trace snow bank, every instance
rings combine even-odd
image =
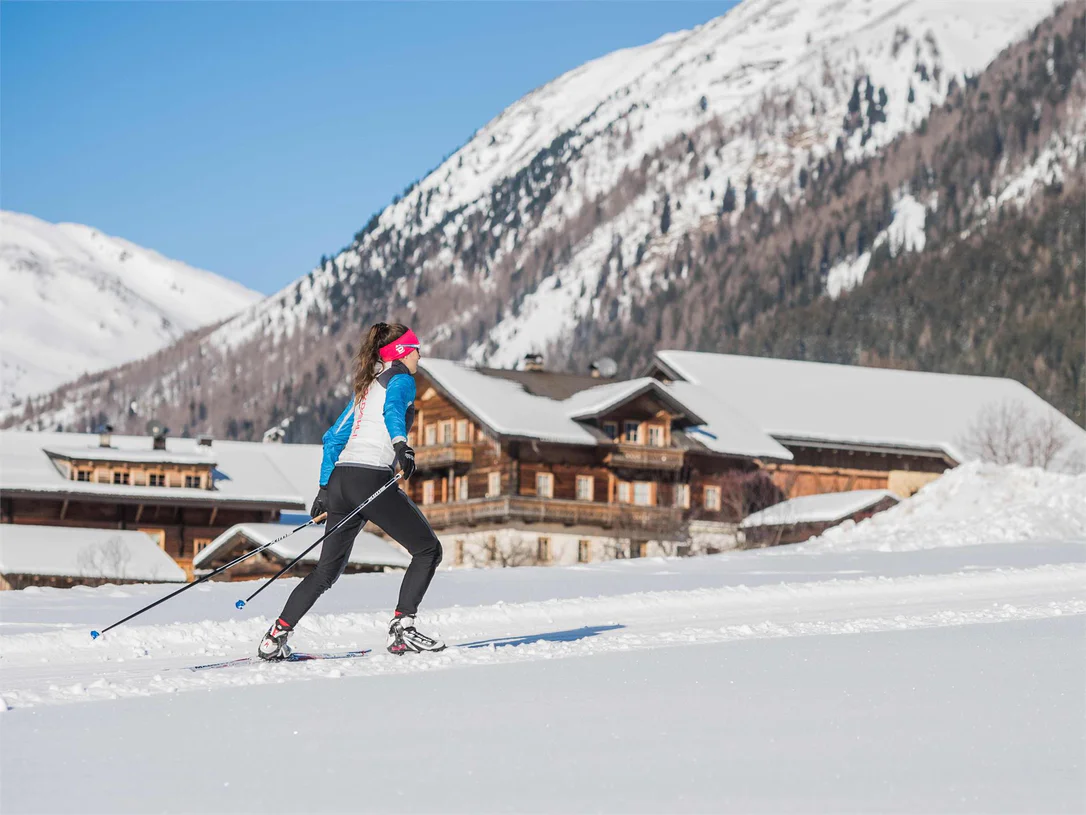
[[[955,469],[920,490],[915,496],[888,510],[859,523],[848,521],[803,544],[788,548],[792,551],[905,551],[986,543],[1025,542],[1044,540],[1086,540],[1086,475],[1070,476],[1014,465],[1003,466],[974,462]]]

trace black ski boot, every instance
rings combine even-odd
[[[258,647],[258,656],[264,660],[275,661],[287,659],[293,651],[286,642],[292,632],[291,628],[280,619],[275,622],[264,636]]]
[[[439,640],[418,632],[415,626],[415,617],[411,615],[398,615],[391,619],[387,642],[387,650],[394,655],[403,655],[410,652],[437,652],[445,649],[445,644]]]

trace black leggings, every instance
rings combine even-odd
[[[372,521],[408,550],[413,557],[402,580],[396,612],[414,616],[442,557],[442,547],[428,522],[411,499],[396,484],[390,487],[357,515],[324,541],[317,566],[291,593],[281,615],[282,621],[293,627],[325,591],[332,586],[345,570],[355,538],[365,521]],[[327,528],[331,528],[367,499],[393,476],[391,470],[347,465],[335,467],[328,483],[328,507]]]

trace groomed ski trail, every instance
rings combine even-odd
[[[508,663],[592,656],[605,653],[750,639],[888,631],[1086,614],[1086,564],[1065,563],[1027,568],[898,577],[875,577],[675,591],[660,591],[547,601],[444,608],[422,616],[451,646],[444,653],[392,657],[381,649],[388,618],[382,614],[313,614],[302,622],[291,644],[307,652],[373,648],[373,654],[363,660],[313,661],[288,666],[241,665],[230,671],[188,672],[173,669],[245,656],[252,651],[267,621],[263,616],[234,621],[122,627],[93,643],[83,629],[0,637],[3,709],[274,683],[461,669]]]

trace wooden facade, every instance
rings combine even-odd
[[[924,451],[909,451],[888,447],[884,449],[804,444],[783,439],[781,443],[795,456],[790,463],[766,463],[766,468],[786,498],[792,498],[834,492],[871,489],[888,489],[906,498],[956,464],[943,454]]]
[[[406,489],[439,533],[486,528],[580,529],[633,540],[683,539],[690,519],[732,525],[751,510],[732,499],[736,483],[759,472],[755,461],[712,453],[678,431],[683,418],[648,392],[582,423],[598,435],[600,444],[555,444],[538,439],[499,437],[486,428],[419,372],[415,423],[410,436],[418,468]]]

